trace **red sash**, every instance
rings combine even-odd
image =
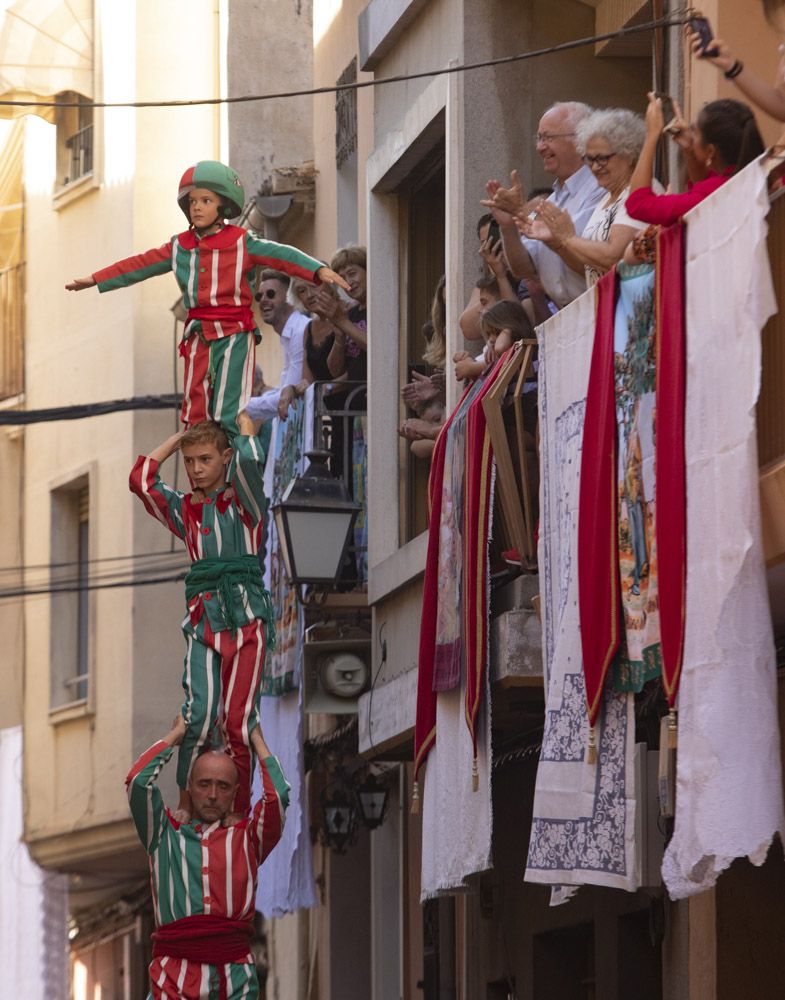
[[[251,922],[203,914],[178,919],[161,926],[152,934],[154,957],[169,957],[183,959],[201,964],[218,965],[228,963],[247,963],[250,950],[250,939],[253,929]]]
[[[433,687],[433,682],[436,648],[438,597],[440,515],[446,449],[449,429],[467,392],[467,387],[453,412],[442,428],[436,442],[432,457],[428,484],[429,530],[422,603],[422,612],[419,641],[418,678],[414,746],[414,776],[415,780],[436,738],[436,707],[437,695]]]
[[[617,458],[614,368],[614,331],[616,284],[615,268],[601,278],[597,286],[597,314],[584,421],[579,497],[578,556],[579,614],[588,717],[590,726],[596,723],[607,673],[619,645],[620,631],[620,598],[616,482]]]
[[[681,222],[659,231],[657,241],[656,307],[657,341],[656,380],[656,502],[655,526],[657,542],[659,601],[663,684],[670,709],[675,707],[682,665],[686,593],[686,494],[685,425],[686,347],[684,259],[685,249],[685,226]]]
[[[193,320],[208,321],[213,323],[218,322],[238,322],[243,330],[251,331],[255,329],[256,325],[252,309],[249,305],[233,306],[226,305],[222,306],[208,306],[189,308],[186,326]]]

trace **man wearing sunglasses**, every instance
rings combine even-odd
[[[279,388],[252,397],[247,404],[246,411],[253,421],[271,420],[277,415],[285,421],[289,409],[296,399],[302,378],[304,347],[304,332],[310,318],[297,310],[286,300],[290,277],[276,270],[264,269],[261,274],[257,292],[255,296],[265,323],[272,327],[281,338],[284,354],[284,363]]]
[[[577,233],[582,232],[594,210],[606,193],[597,183],[590,168],[583,163],[574,141],[577,124],[590,114],[592,109],[581,102],[559,102],[542,114],[534,140],[545,170],[554,177],[553,192],[548,200],[571,216]],[[538,277],[548,296],[560,309],[586,290],[585,278],[574,271],[553,251],[542,242],[521,238],[514,217],[526,207],[523,188],[516,171],[511,172],[511,187],[504,189],[498,180],[489,180],[486,186],[488,198],[481,203],[488,206],[499,224],[505,252],[511,270],[517,278]]]

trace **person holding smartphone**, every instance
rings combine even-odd
[[[695,57],[712,63],[751,101],[765,112],[781,122],[785,122],[785,45],[780,45],[781,56],[774,85],[769,84],[743,63],[723,40],[715,37],[707,18],[697,17],[691,19],[685,27],[685,34]],[[770,25],[781,33],[785,30],[785,2],[781,0],[762,0],[763,11]]]

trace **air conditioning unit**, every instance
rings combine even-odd
[[[303,650],[303,706],[306,713],[349,714],[358,712],[358,697],[366,691],[370,683],[371,661],[371,638],[369,633],[358,627],[342,628],[334,623],[321,623],[306,629]]]

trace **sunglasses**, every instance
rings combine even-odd
[[[274,299],[277,293],[275,289],[267,289],[263,292],[256,292],[255,297],[256,301],[260,301],[263,299],[261,298]]]

